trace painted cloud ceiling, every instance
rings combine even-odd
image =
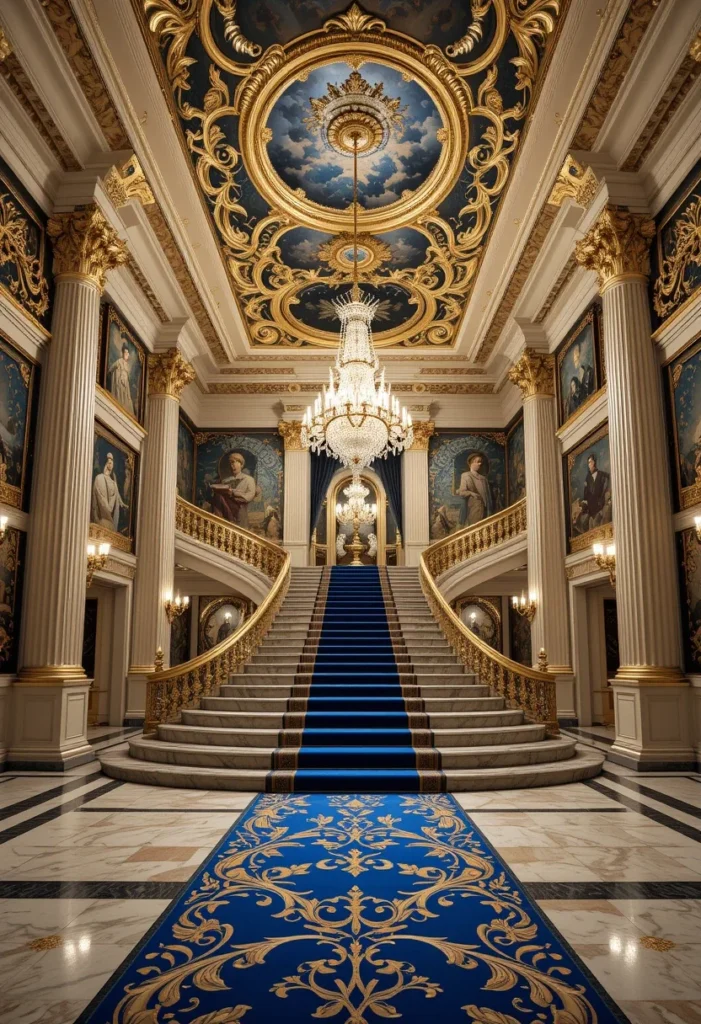
[[[367,128],[366,148],[359,153],[358,254],[362,288],[380,302],[373,327],[376,345],[451,347],[455,340],[538,84],[546,51],[565,0],[473,0],[471,5],[453,0],[366,0],[364,7],[327,0],[133,0],[141,3],[145,34],[174,109],[195,181],[206,208],[253,348],[336,346],[339,334],[332,303],[348,287],[353,257],[352,152],[347,149],[347,119],[359,118]]]

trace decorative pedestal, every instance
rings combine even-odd
[[[13,688],[13,724],[8,759],[12,766],[32,762],[62,766],[93,755],[86,741],[88,681],[81,666],[86,588],[86,550],[89,524],[100,297],[108,270],[127,261],[126,249],[96,204],[91,204],[71,213],[62,213],[51,219],[48,228],[54,247],[56,277],[51,343],[42,379],[24,593],[24,615],[19,679]]]
[[[648,248],[656,230],[653,221],[619,207],[608,206],[575,251],[580,264],[597,272],[602,296],[608,384],[609,426],[616,548],[616,592],[621,667],[613,681],[617,739],[610,754],[622,762],[641,769],[652,765],[685,768],[694,760],[689,738],[690,688],[681,671],[680,613],[659,364],[652,344],[647,285],[649,266]]]
[[[284,462],[285,484],[285,494],[283,520],[283,545],[290,553],[292,566],[307,566],[309,562],[310,539],[308,535],[310,510],[310,479],[311,469],[309,452],[302,446],[300,436],[302,423],[296,420],[281,420],[278,425],[278,432],[284,438],[285,455]]]

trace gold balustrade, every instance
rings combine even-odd
[[[275,544],[207,513],[178,498],[176,510],[176,529],[227,554],[231,555],[260,570],[273,579],[273,586],[255,612],[228,638],[197,657],[177,666],[147,675],[146,711],[144,731],[147,735],[156,731],[158,724],[175,720],[183,709],[196,706],[201,698],[213,694],[228,677],[250,658],[265,636],[282,604],[289,585],[291,556]]]
[[[476,674],[482,684],[489,685],[491,694],[503,697],[508,707],[521,709],[529,722],[545,724],[548,736],[559,735],[556,708],[556,686],[554,678],[547,673],[517,663],[492,648],[469,629],[452,609],[439,590],[436,577],[450,568],[526,531],[526,504],[524,499],[501,512],[430,546],[422,553],[419,564],[421,585],[434,617],[460,661]]]
[[[285,553],[282,548],[250,531],[234,525],[219,517],[211,514],[178,497],[176,501],[176,531],[184,534],[223,553],[242,561],[273,579],[278,577],[285,558]]]
[[[525,533],[527,521],[526,510],[526,499],[524,498],[507,508],[485,519],[473,526],[467,527],[429,546],[424,553],[427,568],[433,577],[438,577],[453,566],[485,552],[496,546]]]

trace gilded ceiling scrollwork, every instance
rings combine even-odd
[[[417,39],[392,27],[397,5],[368,0],[369,11],[355,4],[342,14],[330,0],[322,0],[318,27],[272,43],[264,34],[248,0],[142,0],[148,28],[170,89],[199,192],[210,214],[218,244],[254,347],[299,346],[336,347],[338,334],[330,303],[349,281],[352,215],[347,165],[336,147],[331,152],[315,129],[339,97],[358,90],[392,122],[392,140],[376,138],[372,156],[360,161],[359,268],[361,285],[380,301],[374,341],[380,346],[453,346],[457,334],[529,109],[545,46],[562,6],[561,0],[476,0],[455,18],[455,38],[438,42],[429,29],[430,17],[416,16]],[[296,17],[298,4],[287,5],[284,18]]]

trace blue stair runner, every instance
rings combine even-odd
[[[310,632],[285,717],[266,786],[268,792],[438,792],[445,788],[439,753],[434,747],[423,703],[392,607],[388,618],[382,578],[377,567],[334,567],[322,582]]]

